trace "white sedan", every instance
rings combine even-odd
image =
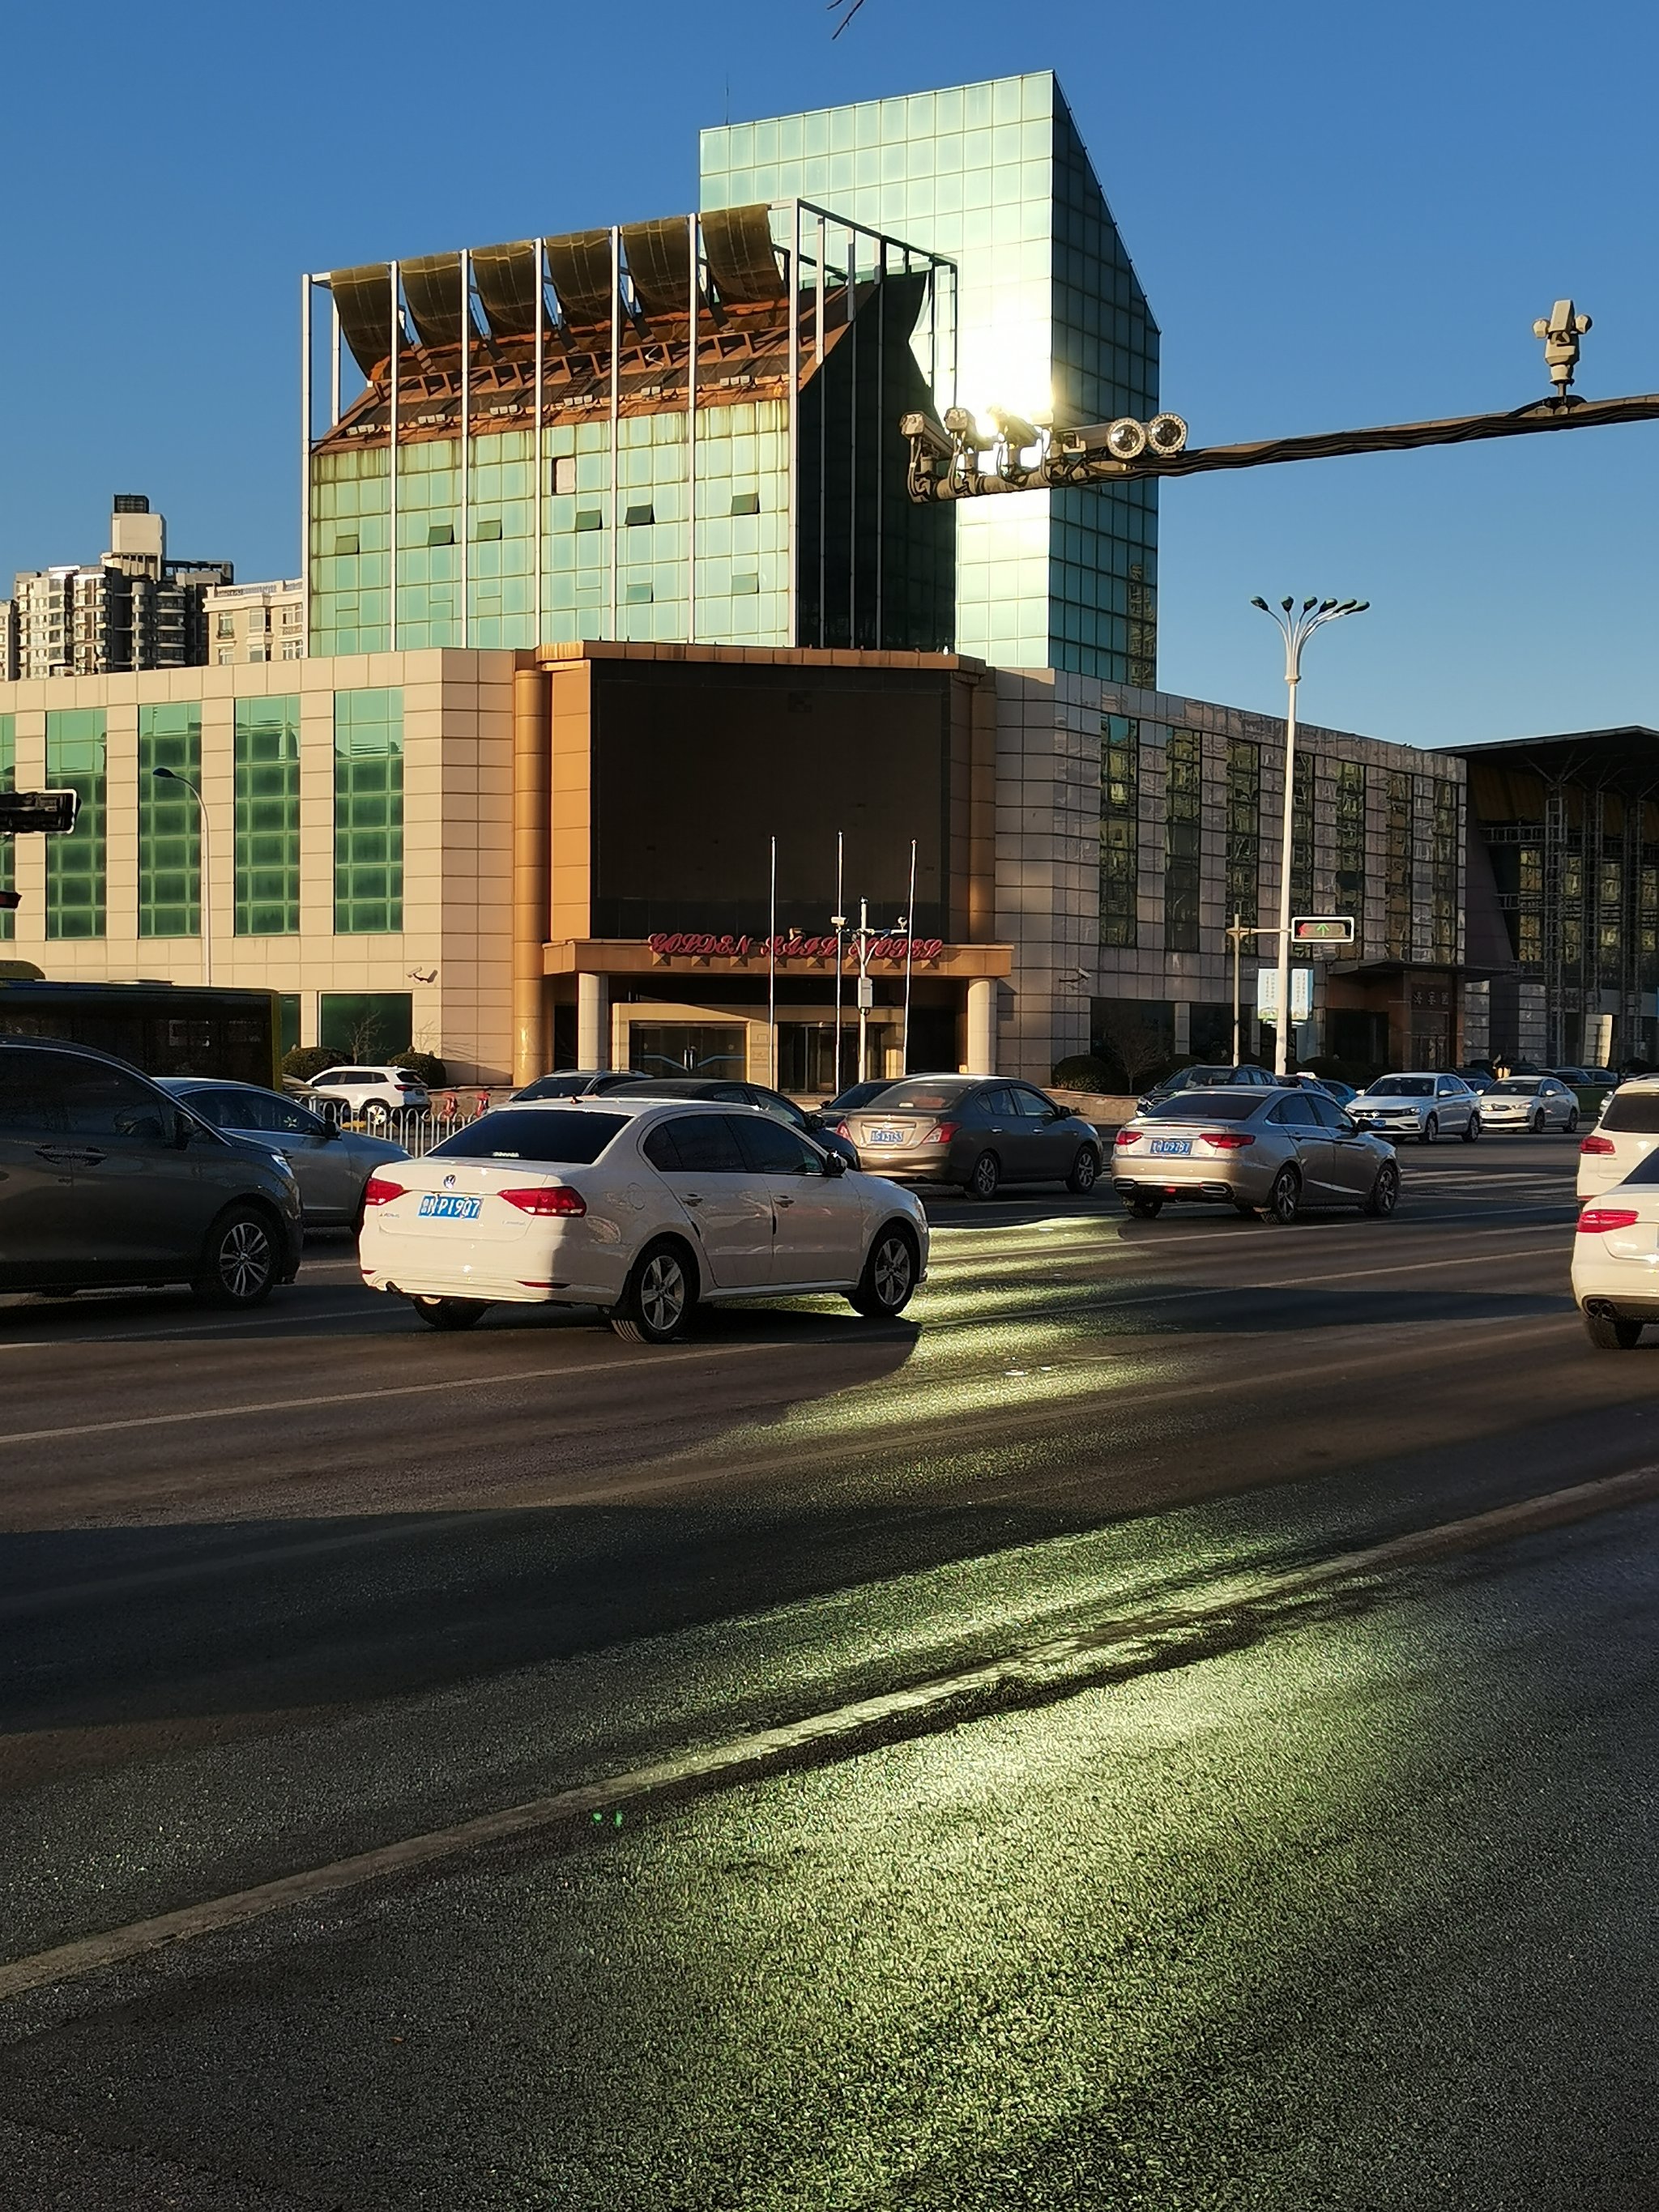
[[[698,1304],[833,1291],[872,1319],[899,1315],[926,1273],[929,1235],[921,1201],[890,1182],[848,1170],[841,1158],[755,1108],[633,1099],[625,1092],[591,1098],[513,1104],[483,1116],[419,1159],[401,1163],[368,1182],[360,1249],[361,1273],[373,1289],[410,1296],[421,1318],[441,1329],[470,1328],[492,1303],[599,1306],[619,1334],[637,1342],[665,1343],[683,1333]]]
[[[1576,1194],[1581,1200],[1599,1194],[1625,1182],[1659,1144],[1659,1079],[1638,1079],[1623,1085],[1608,1097],[1595,1129],[1581,1143]]]
[[[1508,1129],[1537,1133],[1557,1129],[1573,1133],[1579,1126],[1580,1112],[1576,1095],[1555,1076],[1508,1077],[1491,1083],[1481,1096],[1480,1110],[1484,1127],[1495,1131]]]
[[[1646,1322],[1659,1322],[1659,1152],[1650,1152],[1632,1167],[1624,1181],[1593,1197],[1580,1212],[1574,1240],[1571,1276],[1573,1293],[1592,1343],[1601,1349],[1633,1349]]]

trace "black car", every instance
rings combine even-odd
[[[636,1085],[646,1079],[629,1070],[556,1070],[515,1091],[512,1095],[513,1103],[602,1095]]]
[[[765,1086],[737,1079],[689,1076],[681,1078],[644,1078],[629,1085],[629,1098],[696,1098],[755,1106],[810,1138],[825,1150],[839,1154],[852,1168],[860,1165],[857,1147],[826,1122],[824,1115],[806,1110],[780,1092]]]
[[[298,1271],[302,1237],[300,1192],[292,1169],[272,1148],[220,1133],[125,1061],[68,1042],[0,1036],[0,1292],[68,1293],[85,1288],[186,1283],[209,1304],[252,1307]]]
[[[1144,1111],[1153,1103],[1191,1088],[1212,1089],[1278,1088],[1278,1079],[1271,1072],[1253,1064],[1230,1066],[1197,1064],[1177,1071],[1158,1084],[1137,1101],[1138,1111]]]

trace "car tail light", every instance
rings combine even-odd
[[[938,1124],[925,1141],[939,1144],[947,1144],[952,1140],[957,1131],[958,1125],[953,1122],[944,1121]]]
[[[586,1211],[585,1201],[578,1191],[565,1186],[503,1189],[495,1194],[521,1212],[539,1218],[582,1216]]]
[[[1606,1138],[1592,1134],[1582,1141],[1579,1149],[1581,1155],[1611,1155],[1616,1151],[1613,1143]]]
[[[388,1178],[373,1175],[365,1185],[362,1195],[362,1202],[365,1208],[383,1205],[404,1194],[404,1187]]]
[[[407,1093],[414,1091],[419,1087],[415,1085],[401,1081],[397,1081],[394,1086],[400,1093]]]
[[[1117,1133],[1115,1141],[1116,1148],[1126,1148],[1139,1142],[1142,1133],[1128,1129],[1121,1129]]]
[[[1638,1212],[1630,1208],[1588,1206],[1581,1214],[1577,1225],[1580,1233],[1602,1233],[1636,1225],[1639,1218]]]
[[[851,1140],[851,1130],[844,1120],[835,1125],[834,1133],[845,1139]]]
[[[1205,1133],[1201,1140],[1212,1147],[1226,1151],[1240,1150],[1254,1143],[1254,1135],[1231,1131]]]

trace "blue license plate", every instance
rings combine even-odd
[[[420,1216],[442,1218],[474,1219],[479,1215],[481,1200],[476,1197],[428,1194],[422,1197],[418,1210]]]
[[[887,1145],[898,1144],[904,1141],[904,1132],[896,1128],[880,1128],[870,1132],[868,1141],[873,1145]]]
[[[1149,1148],[1153,1155],[1165,1156],[1185,1156],[1190,1154],[1191,1139],[1155,1139]]]

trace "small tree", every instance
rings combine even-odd
[[[1110,1009],[1103,1017],[1101,1043],[1124,1078],[1128,1091],[1137,1091],[1158,1079],[1170,1066],[1171,1051],[1168,1037],[1158,1024],[1139,1012]]]

